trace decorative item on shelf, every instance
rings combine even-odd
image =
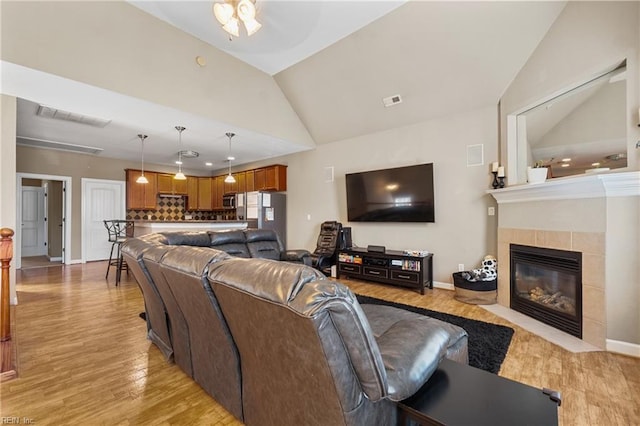
[[[499,167],[499,163],[497,162],[493,162],[492,165],[492,169],[491,173],[493,174],[493,180],[492,185],[493,189],[497,189],[499,187],[499,183],[497,179],[498,171]]]
[[[144,176],[144,143],[145,139],[149,136],[142,134],[138,134],[139,139],[140,137],[141,143],[141,174],[142,175],[137,178],[136,183],[142,184],[146,184],[150,181]]]
[[[500,166],[498,169],[497,175],[498,183],[499,188],[504,188],[505,184],[504,181],[505,175],[505,171],[504,166]]]
[[[178,164],[178,172],[175,174],[174,179],[179,180],[186,180],[186,177],[182,171],[182,141],[181,137],[182,133],[186,128],[182,126],[175,126],[175,129],[179,132],[178,155],[178,161],[175,162]]]
[[[228,174],[226,178],[224,180],[225,183],[235,183],[236,181],[232,174],[231,173],[231,161],[235,159],[231,154],[231,140],[234,135],[235,137],[235,133],[229,132],[227,132],[226,135],[229,139],[229,154],[227,158],[228,162]]]
[[[239,37],[239,22],[242,21],[249,37],[254,34],[263,26],[255,19],[256,13],[255,0],[225,0],[222,2],[214,3],[213,8],[213,12],[216,18],[223,28],[229,35],[229,41],[233,40],[231,36]]]
[[[527,178],[529,184],[536,184],[545,182],[546,178],[547,178],[548,168],[544,166],[542,161],[537,161],[533,167],[527,167]]]

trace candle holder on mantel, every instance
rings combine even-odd
[[[505,185],[504,180],[504,176],[499,176],[498,178],[497,176],[498,184],[499,188],[504,188]]]
[[[498,172],[496,171],[492,171],[493,177],[493,181],[492,185],[493,189],[497,189],[499,187],[503,187],[504,185],[504,183],[500,186],[500,183],[498,181],[497,176]]]

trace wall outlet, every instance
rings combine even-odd
[[[311,219],[311,214],[307,214],[307,221],[310,221]]]
[[[464,268],[464,264],[458,264],[458,271],[461,272],[465,270]]]
[[[488,207],[488,215],[490,216],[494,216],[495,214],[495,207]]]

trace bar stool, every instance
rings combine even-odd
[[[118,219],[116,220],[103,220],[104,224],[108,232],[108,241],[112,243],[105,279],[108,279],[109,271],[112,266],[116,266],[116,286],[119,284],[122,270],[126,270],[128,276],[128,267],[121,254],[121,244],[134,235],[134,222],[131,220],[124,220]],[[116,257],[113,256],[114,248],[116,248]]]

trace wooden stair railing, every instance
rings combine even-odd
[[[13,243],[12,238],[14,234],[13,230],[9,228],[0,228],[0,266],[1,270],[0,305],[0,341],[4,342],[11,340],[10,307],[9,308],[10,276],[10,265],[13,255]]]

